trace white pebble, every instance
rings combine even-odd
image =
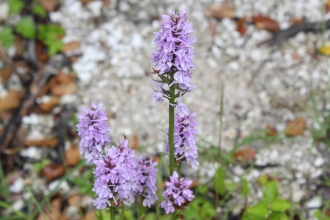
[[[322,157],[320,157],[316,158],[316,160],[314,162],[314,166],[319,167],[323,165],[325,161],[324,160]]]
[[[321,205],[321,201],[320,197],[315,197],[311,199],[306,205],[307,208],[319,208]]]
[[[10,187],[9,185],[9,190],[14,193],[18,193],[22,192],[22,191],[24,187],[24,182],[22,178],[20,176],[19,179],[18,177]]]

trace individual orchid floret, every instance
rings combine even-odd
[[[157,189],[156,184],[157,178],[156,180],[158,169],[154,168],[156,167],[158,163],[146,158],[145,156],[144,156],[139,159],[138,164],[138,170],[139,188],[137,193],[142,196],[144,197],[143,204],[141,205],[151,207],[149,206],[153,205],[158,198],[156,193]]]
[[[166,181],[166,189],[162,195],[163,195],[164,199],[160,205],[160,207],[164,208],[166,214],[172,213],[176,210],[181,210],[188,206],[190,202],[194,197],[193,192],[188,187],[192,184],[192,180],[186,180],[183,178],[179,178],[178,172],[174,171],[172,176],[170,177],[170,181]]]
[[[102,152],[104,147],[110,143],[110,139],[108,134],[109,128],[107,124],[108,119],[105,112],[101,110],[103,103],[101,102],[97,105],[91,102],[90,109],[85,109],[87,108],[82,109],[82,113],[78,116],[79,122],[77,126],[78,135],[82,138],[79,144],[81,154],[86,158],[88,163],[91,163],[94,159],[98,158]]]
[[[195,54],[192,45],[194,43],[195,39],[189,37],[189,34],[193,32],[193,29],[191,25],[186,19],[186,12],[184,11],[179,14],[175,12],[172,17],[165,15],[161,15],[164,21],[162,25],[162,32],[155,32],[155,38],[154,42],[158,49],[152,55],[151,60],[156,63],[156,69],[152,72],[158,75],[162,81],[170,86],[176,84],[180,90],[185,91],[190,90],[191,76],[191,72],[195,67],[192,60]],[[170,73],[174,73],[174,77],[169,76]]]
[[[96,194],[97,198],[93,202],[97,209],[103,209],[109,206],[115,206],[119,205],[123,203],[132,204],[134,201],[135,192],[138,190],[139,186],[138,182],[137,163],[135,158],[134,151],[129,148],[127,140],[121,140],[118,148],[112,146],[104,156],[98,160],[94,160],[96,167],[94,173],[95,177],[95,181],[94,185],[93,190]]]
[[[174,131],[174,151],[175,157],[177,161],[181,161],[186,160],[188,164],[189,164],[193,167],[197,167],[199,164],[197,160],[198,156],[198,149],[196,145],[195,135],[197,132],[195,128],[197,125],[195,119],[196,113],[190,113],[188,108],[184,103],[179,102],[175,108]],[[167,138],[167,141],[164,146],[165,146],[165,153],[169,154],[169,142]]]

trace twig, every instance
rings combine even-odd
[[[0,152],[4,152],[4,150],[8,147],[16,133],[17,130],[21,124],[21,118],[25,115],[26,115],[29,109],[33,106],[38,95],[41,89],[46,83],[48,79],[51,75],[55,73],[53,69],[48,66],[46,66],[37,72],[32,80],[28,90],[23,98],[21,103],[17,110],[16,110],[7,126],[5,128],[0,138]]]
[[[269,39],[260,43],[260,44],[257,45],[260,46],[267,44],[273,45],[277,44],[281,44],[284,41],[294,36],[300,32],[321,32],[323,29],[325,24],[325,29],[330,29],[330,19],[325,22],[324,21],[303,23],[295,25],[284,30],[279,31],[273,34],[273,36]]]

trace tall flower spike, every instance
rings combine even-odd
[[[197,167],[199,164],[197,160],[198,154],[198,149],[196,145],[195,136],[197,132],[195,128],[197,125],[195,122],[196,113],[190,113],[188,108],[183,102],[178,102],[178,103],[175,109],[174,132],[174,152],[176,160],[186,160],[188,164],[189,164],[193,167]],[[169,154],[169,143],[167,138],[167,141],[164,146],[165,146],[165,152]]]
[[[154,33],[156,37],[154,41],[155,45],[160,48],[153,53],[151,58],[156,64],[156,69],[155,73],[159,75],[167,74],[173,71],[174,75],[174,78],[170,85],[177,84],[179,89],[186,91],[191,91],[192,87],[190,84],[191,82],[191,72],[195,67],[191,59],[195,55],[192,46],[195,40],[188,35],[194,31],[191,25],[186,19],[186,12],[184,11],[179,14],[176,13],[171,17],[167,15],[161,15],[164,21],[162,25],[162,31]],[[153,97],[154,98],[154,102],[159,103],[161,102],[159,90],[156,90]]]
[[[97,105],[91,102],[90,109],[85,109],[87,108],[82,109],[82,113],[78,116],[79,120],[77,127],[78,134],[81,138],[79,145],[81,154],[86,158],[88,163],[91,163],[94,159],[99,158],[100,154],[101,154],[104,147],[105,146],[110,143],[110,139],[108,135],[109,128],[107,124],[108,119],[105,112],[101,110],[103,103],[101,102]]]
[[[166,214],[173,213],[175,210],[180,209],[180,210],[186,207],[194,197],[193,193],[189,188],[192,182],[191,180],[186,180],[183,178],[179,178],[179,177],[176,171],[174,171],[172,176],[170,177],[170,181],[166,181],[166,189],[162,195],[163,195],[164,199],[162,203],[161,202],[160,207],[164,208]]]

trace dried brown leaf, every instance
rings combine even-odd
[[[9,110],[14,109],[18,107],[21,101],[22,92],[17,90],[10,90],[4,97],[0,99],[0,111],[7,110]]]
[[[292,58],[298,61],[302,61],[303,59],[298,53],[295,52],[292,54]]]
[[[39,106],[41,110],[45,113],[48,113],[57,106],[59,105],[60,99],[60,98],[52,96],[49,100],[48,102],[40,104]]]
[[[76,146],[72,144],[71,145],[71,146],[69,150],[65,151],[65,157],[67,166],[73,166],[77,164],[80,160],[80,152],[77,146]]]
[[[67,94],[71,94],[75,92],[76,90],[76,83],[72,82],[73,83],[65,84],[57,84],[51,88],[51,91],[53,95],[57,96],[61,96]]]
[[[266,129],[266,135],[270,137],[278,136],[277,135],[277,131],[274,127],[270,126],[267,126]]]
[[[138,137],[139,136],[135,135],[129,140],[129,145],[131,149],[136,150],[137,150],[139,146],[139,142]]]
[[[18,36],[16,36],[14,44],[16,55],[17,56],[22,57],[24,53],[25,49],[24,41],[23,41],[22,37]]]
[[[209,26],[209,28],[211,36],[215,36],[217,32],[216,24],[212,23],[210,23]]]
[[[49,147],[54,147],[58,145],[59,141],[56,137],[44,137],[46,138],[35,140],[25,140],[24,143],[26,146],[32,146]]]
[[[64,175],[65,171],[65,169],[63,165],[61,164],[50,164],[43,168],[40,173],[41,175],[42,176],[46,179],[48,183],[49,182]]]
[[[46,208],[42,214],[41,212],[38,216],[37,220],[62,220],[67,219],[62,217],[64,217],[61,213],[61,199],[59,198],[55,198],[55,199],[51,201],[50,207],[48,206],[46,206]]]
[[[296,118],[295,120],[291,121],[288,122],[286,126],[285,133],[286,135],[291,136],[297,136],[302,135],[305,129],[306,125],[306,120],[303,118]]]
[[[81,205],[81,201],[82,197],[80,194],[76,194],[71,196],[68,198],[68,203],[70,206],[74,206],[79,207]]]
[[[305,18],[294,18],[296,19],[292,19],[290,22],[290,25],[291,27],[305,22]]]
[[[229,18],[234,18],[236,14],[236,9],[234,5],[229,4],[225,3],[220,3],[222,4],[215,4],[208,6],[210,7],[205,8],[204,12],[207,17],[213,17],[218,19]]]
[[[259,15],[252,17],[252,21],[255,26],[260,29],[264,29],[268,31],[273,32],[273,33],[279,31],[280,29],[278,22],[274,20],[267,16]]]
[[[83,219],[84,220],[97,220],[98,219],[96,213],[97,212],[90,212],[86,213]]]
[[[95,0],[81,0],[82,5],[83,4],[86,4]]]
[[[307,53],[307,54],[315,60],[317,61],[321,61],[321,58],[316,54],[312,51],[308,50]]]
[[[237,22],[237,28],[236,26],[237,31],[242,35],[240,36],[244,36],[245,35],[247,30],[246,27],[246,18],[242,17],[244,18],[240,18]]]
[[[47,62],[49,58],[49,57],[48,53],[47,48],[41,41],[37,40],[36,43],[36,53],[38,60],[39,61],[43,63]]]
[[[39,1],[43,8],[47,11],[54,11],[56,7],[58,4],[58,0],[39,0]]]
[[[3,67],[5,68],[0,69],[0,76],[3,83],[6,83],[9,78],[11,76],[12,72],[12,69],[8,66]]]
[[[64,52],[68,52],[73,51],[79,48],[81,44],[81,42],[79,41],[75,41],[68,43],[64,45],[63,46],[62,51]]]
[[[234,157],[237,161],[238,160],[245,162],[248,162],[254,159],[257,153],[255,150],[249,147],[247,148],[246,148],[239,150],[234,153]]]

